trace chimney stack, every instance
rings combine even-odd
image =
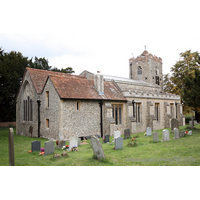
[[[97,71],[97,74],[94,75],[94,85],[97,90],[99,95],[104,95],[104,84],[103,75],[100,74],[100,71]]]

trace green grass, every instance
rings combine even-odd
[[[15,134],[14,137],[15,165],[18,166],[162,166],[166,165],[173,166],[200,166],[200,125],[196,125],[197,130],[193,130],[192,136],[187,136],[179,139],[173,140],[174,134],[170,132],[170,141],[165,142],[161,141],[162,137],[162,130],[158,130],[159,138],[159,142],[153,142],[153,136],[147,137],[144,136],[144,132],[137,134],[139,137],[136,138],[137,142],[137,146],[133,147],[127,145],[131,142],[131,139],[127,139],[123,141],[123,149],[117,150],[113,150],[114,142],[112,145],[103,143],[102,145],[106,158],[100,161],[93,158],[93,151],[91,145],[90,147],[90,140],[87,141],[89,144],[79,146],[79,152],[69,152],[67,157],[53,158],[53,155],[39,156],[39,152],[28,153],[29,150],[31,150],[31,142],[36,140],[41,142],[41,148],[44,147],[44,143],[48,140],[42,139],[19,136]],[[8,147],[8,128],[0,128],[0,166],[9,166]],[[55,149],[55,153],[61,154],[62,150]],[[187,130],[186,127],[181,126],[179,130]],[[110,143],[113,139],[113,137],[110,137]],[[137,136],[135,134],[130,137]],[[100,139],[102,143],[102,139],[100,138]]]

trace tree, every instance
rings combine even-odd
[[[180,58],[171,69],[172,74],[171,76],[168,74],[164,75],[164,91],[179,95],[181,96],[181,99],[184,105],[184,112],[185,110],[189,111],[189,105],[186,104],[183,99],[184,92],[184,88],[186,88],[186,79],[193,79],[195,75],[195,70],[199,70],[200,68],[200,55],[198,51],[194,52],[191,52],[191,50],[189,50],[182,53],[180,53]],[[196,117],[198,115],[197,111],[196,113]]]
[[[186,76],[185,77],[185,86],[184,86],[182,98],[186,105],[192,107],[192,108],[195,112],[195,116],[197,121],[199,122],[200,120],[200,100],[199,102],[200,96],[200,71],[199,69],[195,69],[194,77],[193,78]]]
[[[32,68],[46,70],[50,71],[52,67],[53,66],[49,66],[49,62],[46,58],[45,60],[45,57],[41,58],[38,59],[35,55],[35,59],[33,63],[31,58],[30,63],[30,67]]]
[[[50,71],[63,72],[61,73],[66,73],[71,74],[76,72],[70,67],[64,69],[62,68],[61,70],[57,68],[54,68]]]
[[[16,117],[16,104],[15,99],[20,86],[20,83],[22,80],[23,75],[26,68],[26,67],[30,67],[30,61],[27,57],[23,57],[23,55],[19,52],[12,51],[9,53],[5,53],[0,47],[0,105],[1,109],[0,116],[0,121],[15,121]]]

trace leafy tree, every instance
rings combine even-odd
[[[35,55],[35,59],[33,63],[31,58],[30,63],[31,68],[39,69],[46,70],[50,71],[52,67],[53,66],[49,66],[49,61],[43,57],[44,58],[37,58]]]
[[[64,69],[62,68],[61,70],[57,68],[54,68],[50,71],[53,71],[65,73],[67,73],[71,74],[76,72],[70,67]]]
[[[1,109],[0,116],[0,121],[15,121],[16,117],[16,104],[15,99],[20,86],[20,83],[22,79],[26,67],[30,67],[30,61],[27,57],[23,57],[23,55],[19,52],[12,51],[9,53],[5,53],[0,47],[0,105]]]
[[[199,69],[195,69],[194,77],[193,78],[186,76],[185,77],[185,86],[184,86],[182,98],[186,105],[192,107],[192,108],[195,112],[196,119],[199,123],[200,119],[200,100],[199,102],[200,96],[200,71]]]
[[[179,95],[181,96],[182,101],[184,105],[184,110],[185,112],[191,110],[190,105],[186,104],[188,103],[183,100],[184,90],[185,87],[186,89],[186,79],[193,79],[195,75],[195,70],[196,70],[200,69],[200,55],[198,51],[194,52],[191,52],[191,50],[189,50],[182,53],[180,53],[180,58],[171,69],[172,74],[171,76],[168,74],[164,75],[164,85],[164,91]],[[198,114],[196,110],[196,112],[196,117]]]

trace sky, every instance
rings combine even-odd
[[[49,62],[50,66],[60,68],[72,67],[77,75],[86,70],[95,73],[99,71],[104,74],[129,78],[129,59],[140,55],[145,49],[145,45],[148,52],[162,58],[163,62],[163,74],[170,73],[170,69],[180,58],[179,54],[187,50],[200,51],[200,31],[198,9],[198,0],[185,1],[169,0],[165,1],[151,0],[136,1],[125,0],[121,1],[117,0],[95,1],[96,0],[50,1],[43,0],[27,1],[22,0],[14,1],[7,0],[1,3],[0,46],[6,52],[14,51],[21,52],[23,56],[31,58],[38,57],[45,57]]]

